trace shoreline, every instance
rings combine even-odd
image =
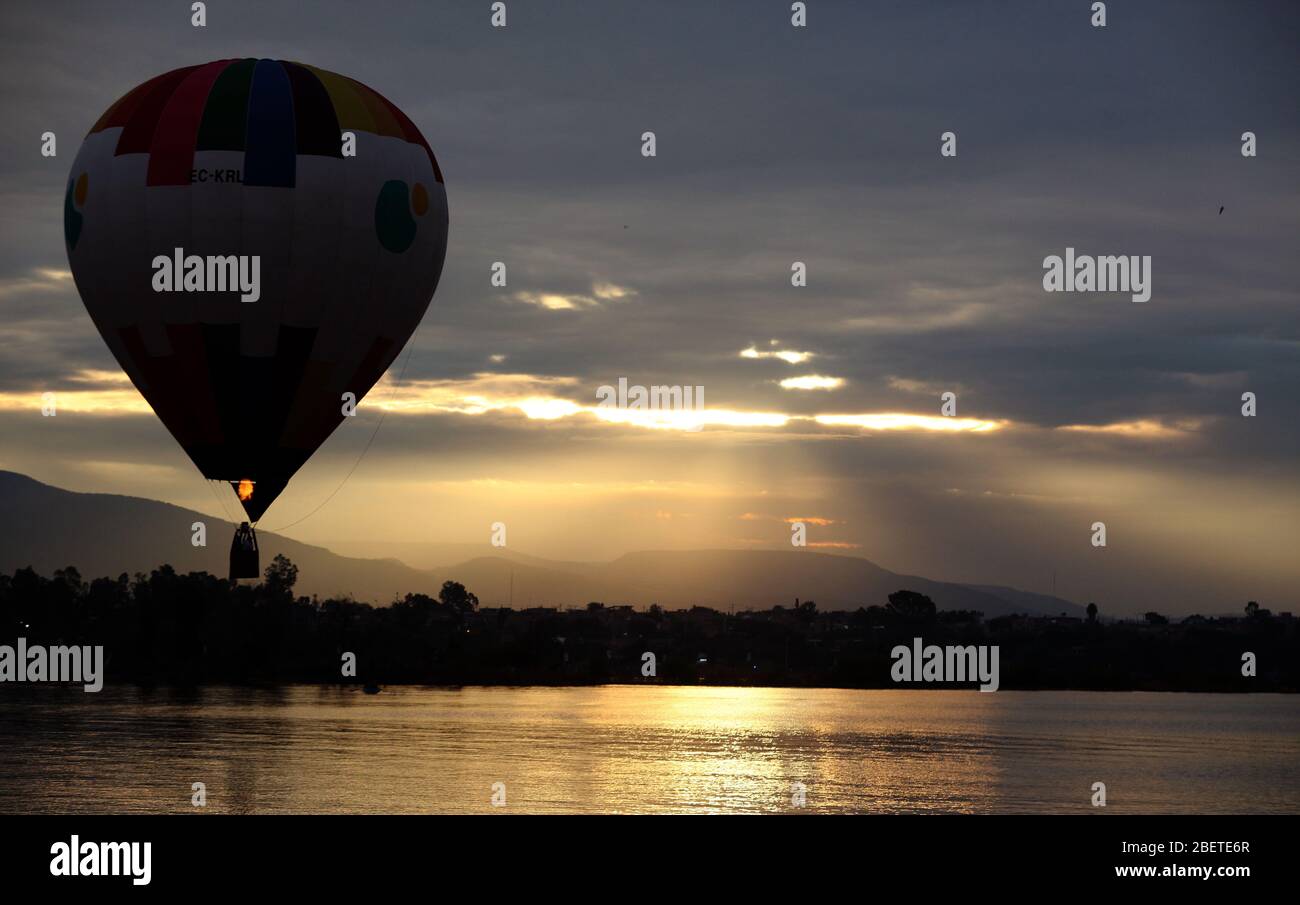
[[[267,691],[294,688],[349,690],[373,696],[389,689],[420,689],[452,691],[470,689],[506,689],[679,688],[746,689],[806,691],[838,691],[938,693],[968,692],[977,694],[1028,693],[1220,695],[1235,696],[1290,696],[1300,694],[1300,690],[1290,689],[1242,690],[1151,688],[1099,688],[1064,686],[1018,687],[1003,686],[996,692],[982,692],[976,687],[942,687],[905,684],[885,686],[813,685],[802,684],[643,682],[471,682],[457,683],[389,682],[376,683],[379,692],[366,693],[366,683],[315,682],[299,681],[238,682],[232,681],[192,684],[104,681],[103,689],[131,688],[148,691],[163,690],[181,692],[201,691],[207,689],[243,689]],[[39,687],[82,690],[83,694],[94,695],[100,692],[85,692],[77,682],[0,682],[0,696],[6,686]]]

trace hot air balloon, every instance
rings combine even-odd
[[[65,194],[65,239],[72,273],[86,309],[120,365],[206,479],[230,483],[254,526],[302,465],[346,417],[347,393],[359,402],[393,362],[426,312],[440,276],[447,246],[448,210],[442,174],[428,142],[408,117],[382,95],[355,80],[304,64],[266,59],[228,59],[170,71],[145,82],[114,103],[92,127],[75,159]],[[256,539],[237,532],[231,555],[232,578],[257,577]],[[356,155],[344,156],[344,133],[352,133]]]

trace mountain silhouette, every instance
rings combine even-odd
[[[987,617],[1019,613],[1081,616],[1084,608],[1064,599],[1003,587],[945,582],[891,572],[863,558],[795,550],[665,550],[628,553],[610,562],[552,561],[507,550],[469,544],[393,544],[391,556],[348,556],[271,533],[258,533],[263,567],[281,553],[299,566],[298,593],[323,597],[347,596],[381,605],[408,593],[436,594],[445,579],[461,582],[478,596],[484,606],[581,606],[591,601],[644,607],[654,603],[672,609],[699,605],[722,609],[762,609],[812,599],[825,611],[885,603],[888,594],[906,588],[929,596],[941,610],[979,610]],[[7,516],[0,524],[0,573],[31,566],[44,575],[72,564],[86,578],[148,572],[167,562],[180,572],[197,571],[226,575],[229,541],[235,526],[226,520],[166,503],[128,496],[66,491],[13,472],[0,471],[0,504]],[[195,548],[191,541],[194,522],[206,523],[208,546]],[[351,545],[367,552],[382,552],[388,545],[369,543]],[[417,569],[397,557],[428,567]]]

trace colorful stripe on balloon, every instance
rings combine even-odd
[[[355,131],[396,138],[421,146],[428,156],[438,183],[444,179],[430,145],[409,118],[386,98],[358,81],[308,65],[276,60],[230,59],[174,70],[143,83],[113,104],[90,130],[92,134],[116,127],[121,129],[114,155],[148,153],[147,186],[188,185],[195,152],[214,150],[244,152],[244,185],[293,187],[298,154],[341,158],[341,131]]]

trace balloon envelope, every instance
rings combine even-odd
[[[234,58],[173,70],[136,87],[108,109],[92,128],[75,159],[65,198],[65,239],[74,280],[93,321],[124,370],[205,477],[236,486],[250,520],[256,521],[307,459],[343,420],[347,393],[359,401],[390,366],[422,318],[436,288],[446,251],[448,214],[442,174],[427,142],[403,111],[357,81],[300,63]],[[355,136],[355,156],[343,156],[343,132]]]

